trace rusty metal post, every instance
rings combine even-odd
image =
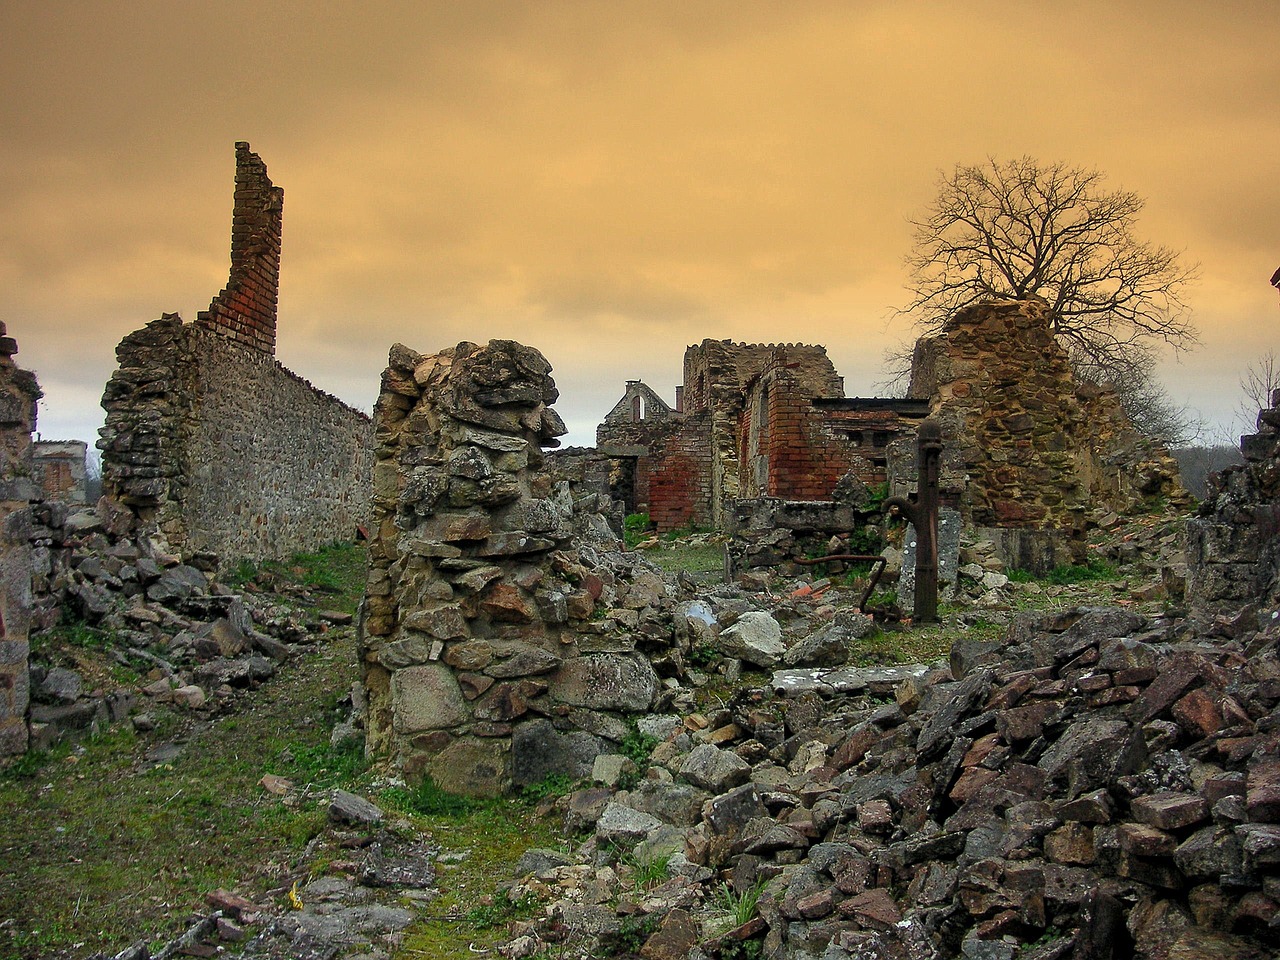
[[[938,552],[939,490],[940,455],[942,448],[941,428],[938,422],[927,418],[921,423],[918,434],[918,491],[913,518],[917,536],[914,606],[914,616],[917,622],[937,622],[939,565]]]

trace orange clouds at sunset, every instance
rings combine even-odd
[[[990,157],[1032,156],[1104,170],[1109,187],[1131,189],[1148,199],[1137,233],[1201,264],[1201,280],[1187,294],[1202,345],[1161,370],[1170,395],[1227,430],[1245,365],[1279,342],[1277,296],[1267,281],[1280,262],[1280,202],[1272,174],[1280,143],[1274,100],[1280,69],[1272,48],[1269,3],[957,3],[547,2],[309,4],[17,2],[0,9],[0,124],[0,315],[44,387],[40,432],[93,439],[117,340],[167,310],[191,319],[226,282],[235,140],[248,140],[285,193],[278,355],[286,365],[344,400],[368,410],[392,341],[430,352],[465,339],[513,338],[540,348],[554,365],[571,442],[586,443],[628,379],[642,378],[671,399],[685,345],[707,338],[825,343],[852,396],[876,392],[884,349],[912,335],[901,307],[911,223],[933,197],[939,172]]]

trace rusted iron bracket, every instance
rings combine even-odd
[[[808,566],[815,565],[830,561],[843,561],[871,563],[874,567],[870,580],[859,601],[859,609],[867,613],[866,604],[875,589],[886,566],[886,558],[880,555],[835,554],[816,558],[794,558],[795,563]]]

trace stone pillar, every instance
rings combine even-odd
[[[617,598],[612,577],[585,561],[572,540],[572,500],[544,468],[543,446],[554,446],[565,426],[549,405],[558,397],[546,359],[536,350],[511,341],[495,341],[482,346],[466,342],[431,357],[393,346],[375,412],[374,529],[360,644],[369,699],[368,746],[372,754],[389,755],[412,780],[427,775],[450,791],[492,796],[555,771],[582,777],[605,739],[620,740],[627,729],[616,713],[647,709],[657,692],[657,678],[647,659],[635,653],[633,637],[612,634],[592,618],[597,606]]]
[[[37,492],[32,477],[31,436],[36,424],[36,401],[42,396],[34,374],[18,368],[11,358],[17,351],[16,341],[6,335],[5,325],[0,322],[0,756],[24,752],[28,746],[27,710],[29,702],[28,634],[31,606],[30,502]]]

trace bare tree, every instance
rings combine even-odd
[[[1245,433],[1250,433],[1257,429],[1257,420],[1260,410],[1271,407],[1271,400],[1276,390],[1280,388],[1280,364],[1274,351],[1268,351],[1257,361],[1248,365],[1240,380],[1242,395],[1237,406],[1237,418]]]
[[[938,194],[924,219],[915,222],[914,249],[905,261],[911,270],[913,299],[902,312],[915,315],[924,329],[935,329],[960,308],[987,299],[1042,297],[1053,309],[1055,334],[1087,377],[1121,383],[1150,366],[1153,348],[1164,345],[1180,350],[1196,343],[1196,333],[1181,297],[1182,288],[1197,274],[1197,267],[1180,265],[1178,252],[1139,240],[1131,230],[1145,203],[1135,192],[1104,190],[1102,173],[1061,163],[1047,164],[1025,157],[1005,162],[990,158],[985,165],[961,166],[940,178]]]

